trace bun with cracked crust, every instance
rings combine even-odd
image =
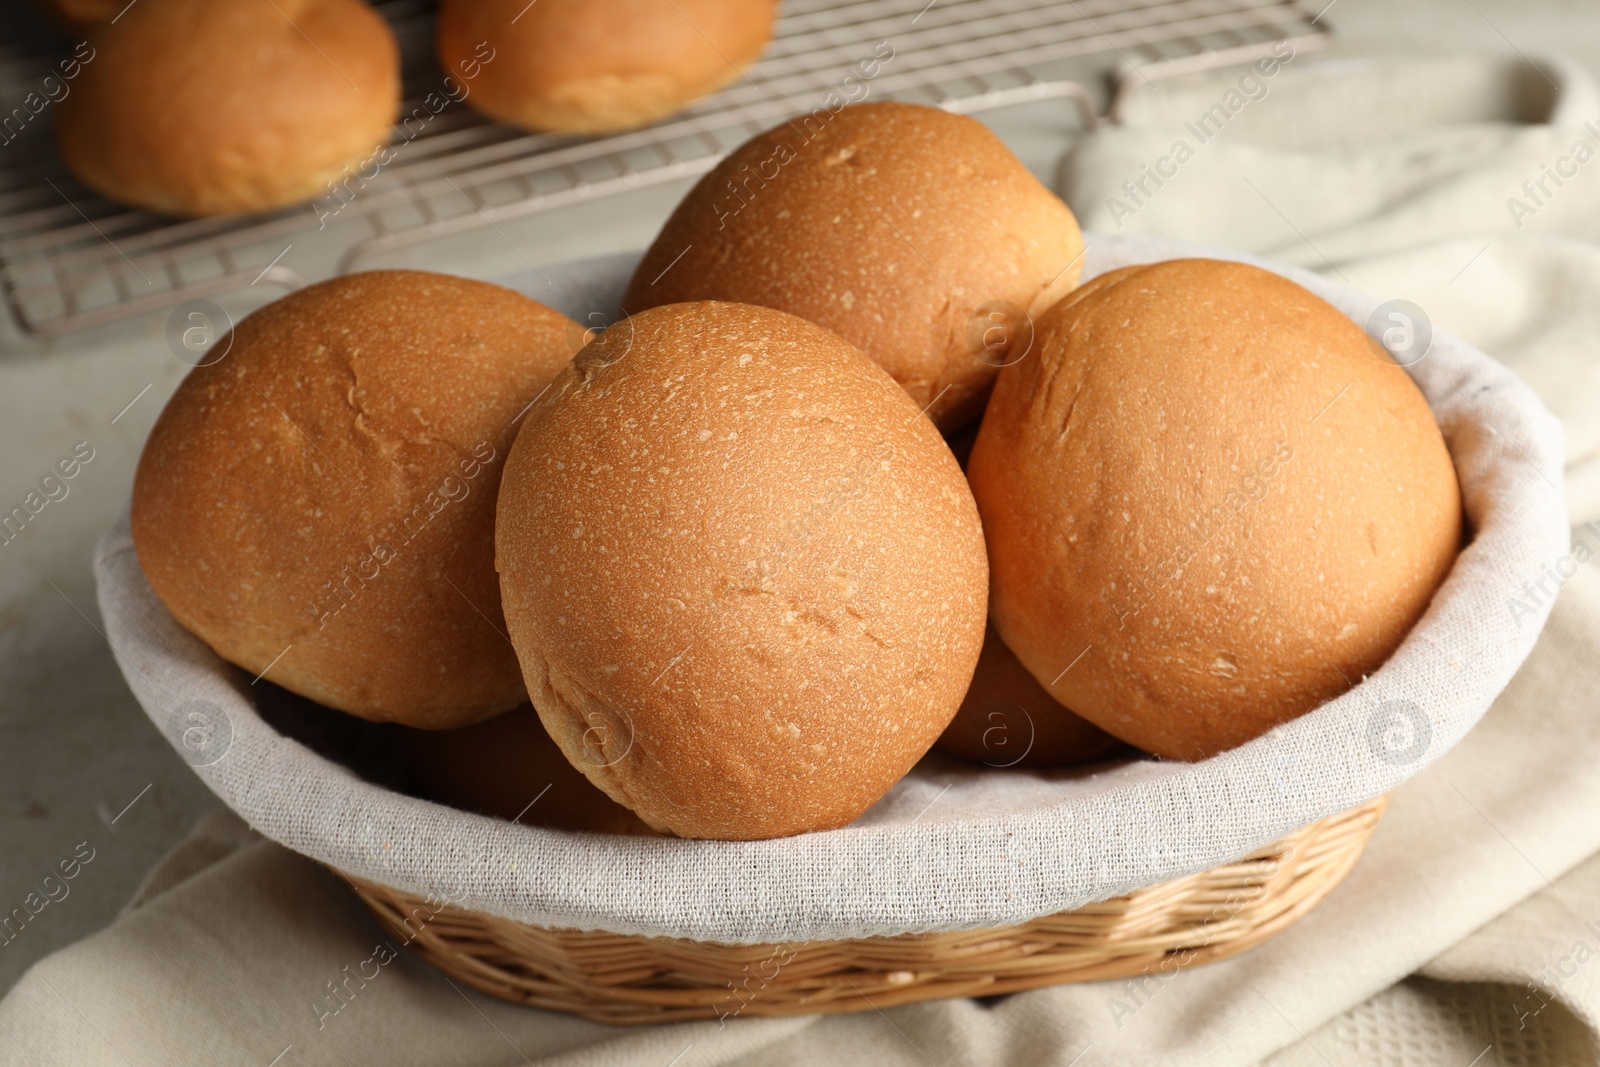
[[[988,578],[982,530],[966,481],[936,430],[881,368],[836,335],[787,313],[744,305],[706,302],[661,307],[636,314],[584,349],[529,412],[509,458],[499,498],[496,547],[506,619],[535,707],[567,758],[603,790],[656,828],[691,837],[755,840],[843,826],[880,798],[931,746],[961,703],[982,643]]]
[[[788,311],[832,330],[880,363],[944,432],[956,429],[979,415],[1000,366],[1025,357],[1032,331],[1028,323],[1076,285],[1084,242],[1073,214],[982,122],[936,108],[888,102],[861,104],[797,117],[749,140],[700,180],[675,210],[637,268],[623,305],[632,310],[693,299],[736,301]]]
[[[224,658],[309,699],[367,719],[438,730],[468,724],[510,709],[526,699],[515,654],[504,632],[492,545],[496,493],[517,416],[565,365],[581,329],[564,316],[508,289],[462,278],[412,271],[381,271],[339,277],[293,293],[244,318],[181,383],[155,424],[136,469],[131,516],[133,542],[149,584],[179,622]]]
[[[1457,556],[1462,528],[1460,488],[1440,430],[1417,384],[1339,310],[1280,275],[1241,263],[1188,258],[1122,268],[1087,282],[1038,321],[1034,356],[1002,371],[968,462],[968,476],[983,516],[992,561],[992,619],[1007,645],[1056,699],[1116,737],[1163,758],[1194,760],[1232,748],[1341,694],[1384,663],[1424,612]]]

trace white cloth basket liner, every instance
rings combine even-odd
[[[1570,549],[1562,491],[1563,431],[1533,392],[1499,363],[1438,330],[1430,352],[1410,368],[1442,427],[1459,473],[1472,539],[1424,617],[1385,666],[1344,695],[1238,749],[1195,764],[1141,761],[1070,771],[993,771],[929,757],[856,823],[839,830],[770,841],[724,842],[566,833],[469,814],[374,785],[269,727],[250,702],[249,676],[225,663],[176,623],[148,587],[133,550],[125,516],[99,543],[94,568],[106,632],[134,695],[157,726],[178,746],[187,704],[207,700],[223,710],[232,739],[221,758],[195,770],[220,798],[266,837],[354,876],[537,925],[744,943],[837,939],[1013,924],[1229,862],[1303,825],[1385,793],[1439,757],[1473,726],[1527,656],[1548,614],[1551,597],[1534,588]],[[637,255],[586,261],[511,278],[508,284],[591,325],[611,319]],[[1150,239],[1089,234],[1085,278],[1128,264],[1196,254],[1252,262],[1294,279],[1363,325],[1379,302],[1307,272],[1221,251]],[[1387,732],[1398,724],[1411,732],[1398,750]]]

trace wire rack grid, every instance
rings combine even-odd
[[[422,0],[388,0],[377,5],[396,32],[403,58],[404,103],[389,164],[316,202],[264,216],[178,220],[120,206],[87,190],[66,173],[54,151],[49,109],[0,136],[0,292],[19,330],[38,337],[56,336],[262,283],[289,289],[317,280],[278,262],[284,242],[335,223],[341,243],[332,272],[349,271],[386,252],[617,192],[703,173],[749,136],[785,118],[824,106],[829,96],[913,100],[967,113],[1049,97],[1069,99],[1092,127],[1097,118],[1094,98],[1082,84],[1062,74],[1061,61],[1114,53],[1127,76],[1152,77],[1210,64],[1249,59],[1282,39],[1313,47],[1323,40],[1317,14],[1287,0],[784,0],[775,38],[762,59],[727,88],[656,126],[595,139],[528,133],[487,121],[462,105],[437,106],[453,97],[432,54],[433,4]],[[36,90],[70,44],[42,31],[0,45],[0,109]],[[875,78],[862,79],[858,63],[878,58]]]

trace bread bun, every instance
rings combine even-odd
[[[1102,756],[1118,746],[1118,740],[1060,705],[1026,669],[990,625],[987,630],[973,680],[957,713],[936,744],[940,751],[959,759],[996,768],[1070,766]]]
[[[525,704],[485,722],[455,730],[429,731],[399,728],[399,744],[405,764],[426,797],[451,806],[525,824],[563,830],[645,835],[653,833],[638,817],[600,792],[572,765],[548,735],[532,706]]]
[[[499,500],[496,547],[506,618],[535,705],[551,735],[580,771],[652,826],[687,837],[768,838],[842,826],[877,800],[928,750],[958,708],[978,657],[984,629],[987,571],[981,527],[966,482],[936,431],[879,367],[837,336],[793,316],[764,308],[711,302],[659,308],[637,314],[585,348],[529,413],[509,458]]]
[[[1377,355],[1362,330],[1325,301],[1276,274],[1238,263],[1190,259],[1123,268],[1090,281],[1037,321],[1035,353],[1001,373],[969,462],[968,475],[982,513],[991,556],[993,619],[1005,642],[1058,700],[1113,735],[1164,758],[1193,760],[1231,748],[1338,695],[1383,663],[1424,611],[1455,558],[1461,535],[1461,501],[1451,458],[1424,398],[1405,371]]]
[[[731,300],[785,310],[831,329],[879,362],[943,431],[955,429],[978,415],[999,367],[1025,353],[1031,337],[1028,314],[1037,315],[1075,286],[1084,243],[1073,215],[983,124],[936,108],[894,103],[872,103],[798,117],[746,142],[699,182],[679,205],[636,270],[623,305],[632,310],[689,300]]]
[[[183,381],[157,421],[137,466],[131,513],[133,542],[150,585],[179,622],[229,661],[313,700],[367,719],[442,730],[486,719],[527,699],[502,619],[491,544],[498,481],[520,414],[567,362],[578,326],[560,314],[510,290],[467,279],[410,271],[386,271],[343,276],[291,294],[242,320]]]
[[[636,127],[661,118],[739,78],[743,69],[754,63],[771,37],[777,0],[538,0],[442,0],[437,25],[437,55],[446,71],[474,70],[468,103],[495,119],[532,130],[593,134]]]
[[[59,104],[57,137],[64,160],[78,178],[101,193],[128,204],[174,215],[205,215],[264,211],[315,198],[386,142],[399,107],[398,45],[383,18],[361,0],[142,0],[95,33],[95,61],[84,64],[70,94]]]

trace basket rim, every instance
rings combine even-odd
[[[143,580],[124,517],[102,539],[94,561],[100,606],[119,665],[144,710],[182,753],[178,713],[198,700],[222,709],[232,741],[224,756],[195,770],[221,799],[267,837],[356,877],[536,925],[736,943],[863,937],[1014,924],[1206,869],[1390,791],[1441,756],[1470,729],[1527,656],[1550,611],[1547,599],[1513,628],[1505,616],[1506,598],[1567,549],[1560,427],[1529,388],[1503,366],[1443,331],[1435,331],[1430,356],[1409,368],[1440,422],[1460,476],[1473,536],[1424,616],[1389,661],[1347,693],[1241,747],[1194,764],[1150,763],[1084,772],[915,770],[860,820],[842,829],[771,841],[735,842],[637,838],[618,840],[508,823],[390,792],[267,727],[247,698],[247,680],[172,620]],[[1128,263],[1198,256],[1253,263],[1298,282],[1362,324],[1380,302],[1301,269],[1226,251],[1162,240],[1089,233],[1084,279]],[[544,277],[511,279],[514,286],[578,319],[595,303],[582,294],[625,285],[634,254],[569,264],[567,292]],[[1373,741],[1373,724],[1399,704],[1420,711],[1423,751],[1402,762]],[[1003,807],[970,798],[999,787],[995,774],[1033,799]],[[911,817],[948,789],[952,798],[920,820]],[[1556,491],[1527,485],[1529,466]],[[637,888],[671,885],[670,894]]]

